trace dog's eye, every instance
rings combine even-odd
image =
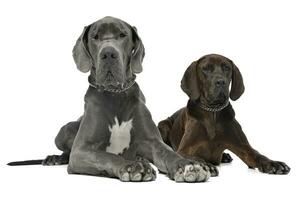
[[[126,34],[124,33],[120,33],[119,37],[120,36],[122,38],[126,37]]]
[[[227,65],[223,65],[223,70],[226,71],[230,71],[230,67]]]
[[[213,71],[213,66],[209,64],[210,65],[206,65],[202,68],[203,72],[208,73]]]

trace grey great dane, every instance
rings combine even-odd
[[[155,180],[156,176],[155,170],[151,167],[150,162],[154,164],[160,172],[164,173],[177,182],[199,182],[206,181],[210,176],[210,171],[217,170],[205,164],[206,163],[183,158],[162,141],[159,131],[152,119],[150,113],[145,105],[145,99],[135,80],[136,74],[142,71],[142,61],[145,53],[143,44],[137,33],[136,28],[119,19],[111,17],[106,17],[84,28],[83,32],[77,41],[73,51],[73,57],[78,69],[83,72],[90,72],[89,81],[90,85],[85,96],[84,114],[77,121],[69,122],[61,128],[55,140],[56,147],[62,151],[62,155],[52,155],[43,160],[24,161],[8,163],[11,165],[34,164],[53,165],[68,164],[68,174],[83,174],[118,178],[123,181],[148,181]]]

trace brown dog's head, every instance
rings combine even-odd
[[[244,87],[242,75],[236,65],[229,59],[223,56],[215,54],[211,54],[202,57],[198,60],[193,62],[188,68],[185,72],[181,82],[181,87],[185,93],[189,96],[191,100],[195,100],[199,99],[202,104],[212,107],[215,107],[223,104],[228,100],[229,96],[231,100],[236,100],[244,93]],[[230,81],[231,83],[231,90],[229,91]]]

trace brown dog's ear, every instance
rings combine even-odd
[[[85,27],[82,33],[78,39],[73,49],[73,57],[77,67],[81,72],[85,72],[84,73],[89,71],[93,65],[92,59],[88,50],[87,45],[87,34],[90,28],[90,26],[86,26],[88,27]]]
[[[239,70],[235,64],[231,61],[232,65],[232,80],[230,94],[230,99],[234,101],[238,99],[243,93],[245,89],[242,76]]]
[[[137,29],[134,27],[131,28],[132,32],[134,47],[131,53],[130,66],[131,69],[133,73],[141,73],[143,69],[142,66],[142,62],[145,55],[145,51],[144,46],[140,38],[137,33]]]
[[[198,61],[194,61],[187,69],[185,72],[183,77],[181,81],[181,87],[184,92],[189,96],[191,100],[195,100],[199,98],[200,96],[200,86],[198,82],[198,78],[197,69]]]

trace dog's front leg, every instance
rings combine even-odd
[[[168,174],[169,177],[177,182],[202,182],[207,180],[210,176],[210,170],[208,166],[207,166],[205,162],[197,161],[192,159],[188,159],[181,156],[175,152],[167,145],[160,140],[156,140],[152,142],[152,152],[153,162],[155,166],[157,166],[160,171]]]
[[[239,157],[251,168],[258,168],[261,172],[265,173],[274,174],[288,174],[290,170],[289,166],[287,165],[283,162],[278,161],[274,161],[259,153],[259,152],[252,148],[247,139],[241,127],[237,121],[234,121],[232,126],[232,130],[228,131],[229,136],[226,138],[230,141],[226,142],[226,148],[230,150],[236,154]]]
[[[169,178],[178,182],[203,182],[208,180],[211,175],[210,170],[206,163],[197,161],[190,159],[185,158],[181,156],[177,153],[173,151],[170,147],[163,142],[161,138],[157,138],[150,141],[148,141],[148,145],[143,145],[148,152],[146,157],[151,157],[147,159],[152,160],[153,164],[158,168],[160,172],[167,174]],[[152,134],[156,132],[155,129]]]
[[[118,178],[122,181],[146,181],[155,180],[151,178],[153,177],[148,177],[144,176],[144,172],[148,169],[144,162],[139,160],[133,161],[126,160],[122,157],[118,155],[113,154],[102,151],[98,151],[90,150],[85,148],[78,149],[72,150],[69,163],[68,169],[68,173],[73,174],[85,174],[99,176],[103,176],[114,177]]]
[[[184,158],[175,152],[167,145],[163,141],[161,137],[158,129],[152,119],[149,111],[145,107],[142,112],[136,112],[137,115],[133,118],[135,119],[134,123],[140,125],[136,127],[136,132],[141,133],[143,137],[139,144],[139,153],[144,157],[151,161],[158,168],[160,172],[167,173],[170,179],[174,180],[177,182],[199,182],[206,181],[210,176],[209,168],[205,163],[201,163],[196,161]]]

